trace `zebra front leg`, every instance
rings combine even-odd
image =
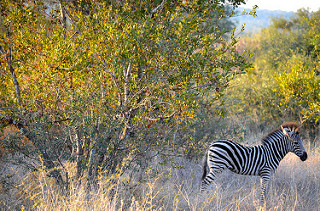
[[[262,203],[265,207],[266,203],[265,205],[266,201],[265,197],[266,195],[266,188],[271,176],[270,172],[265,172],[267,173],[262,173],[261,176],[261,205]]]

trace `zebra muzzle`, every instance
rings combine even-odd
[[[305,161],[307,158],[308,157],[306,152],[304,151],[302,155],[300,157],[301,161]]]

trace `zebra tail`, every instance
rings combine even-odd
[[[208,151],[207,151],[204,159],[203,160],[203,171],[202,180],[204,180],[207,175],[207,170],[208,166],[207,161],[208,155]]]

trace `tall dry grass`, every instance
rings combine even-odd
[[[218,176],[209,193],[200,194],[199,190],[202,171],[201,163],[180,158],[176,158],[175,162],[183,168],[173,168],[155,163],[147,170],[142,172],[126,172],[122,174],[119,168],[119,174],[108,177],[100,175],[96,184],[87,185],[86,178],[82,178],[82,183],[72,179],[75,175],[75,170],[72,163],[66,166],[72,174],[70,176],[71,180],[68,193],[60,190],[54,185],[54,181],[47,177],[44,171],[34,172],[20,178],[15,194],[11,201],[9,199],[3,200],[1,204],[4,209],[11,210],[15,209],[28,210],[257,210],[261,209],[259,200],[260,196],[260,177],[237,175],[227,170]],[[290,152],[281,163],[277,171],[273,176],[269,184],[266,197],[267,201],[266,210],[320,210],[320,147],[313,148],[306,146],[309,153],[308,161],[303,162],[296,156]]]

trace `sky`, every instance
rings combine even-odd
[[[308,8],[312,11],[316,11],[320,9],[320,0],[246,0],[246,5],[243,6],[250,8],[251,8],[255,5],[258,5],[259,9],[278,10],[289,11],[293,11],[294,13],[298,9],[303,7],[307,9]]]

